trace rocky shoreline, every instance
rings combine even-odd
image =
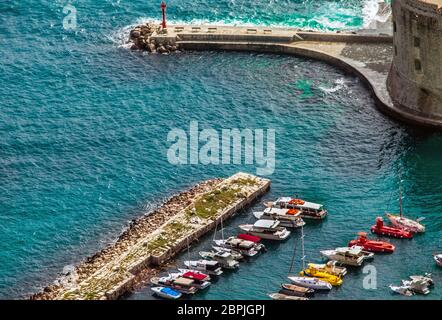
[[[162,29],[161,26],[150,23],[144,23],[146,24],[139,25],[130,31],[129,39],[128,43],[132,44],[130,48],[132,50],[137,50],[146,51],[150,53],[154,53],[167,54],[174,52],[178,50],[178,46],[175,40],[167,38],[167,29]]]
[[[225,179],[211,179],[197,184],[189,189],[173,196],[152,212],[148,213],[141,217],[131,221],[127,229],[120,235],[115,243],[108,246],[99,252],[88,258],[62,277],[56,280],[53,284],[46,287],[40,292],[35,294],[30,297],[31,300],[55,300],[67,287],[72,286],[85,280],[90,277],[104,265],[122,254],[130,247],[134,245],[147,234],[150,234],[167,221],[191,204],[195,199],[203,194],[208,192]],[[159,272],[162,268],[147,267],[139,272],[135,279],[133,287],[136,287],[145,283]]]

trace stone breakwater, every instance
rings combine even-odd
[[[227,179],[214,179],[202,182],[188,190],[171,198],[155,211],[136,220],[132,221],[128,229],[120,235],[117,241],[72,269],[54,283],[30,298],[34,300],[61,300],[65,299],[80,300],[106,300],[115,299],[139,285],[144,283],[157,274],[166,263],[189,244],[214,228],[221,219],[226,219],[255,200],[269,189],[271,181],[243,173],[239,173]]]
[[[178,50],[175,38],[171,37],[167,37],[167,30],[161,28],[161,26],[150,23],[146,23],[138,26],[131,30],[128,43],[132,43],[131,50],[139,50],[146,51],[150,53],[156,53],[167,54]]]

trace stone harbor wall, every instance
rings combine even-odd
[[[393,19],[394,53],[393,62],[388,79],[388,89],[396,107],[401,109],[410,114],[430,120],[442,121],[442,2],[431,0],[424,1],[416,0],[393,0]]]
[[[47,287],[30,298],[38,300],[52,299],[61,300],[65,299],[78,300],[101,300],[116,299],[136,286],[147,281],[150,277],[155,276],[164,264],[182,250],[190,243],[214,228],[221,219],[227,219],[236,212],[253,202],[270,188],[270,180],[243,173],[239,173],[227,179],[214,179],[203,182],[192,188],[173,197],[152,213],[132,222],[129,228],[120,236],[116,242],[77,266],[73,272],[53,285]]]

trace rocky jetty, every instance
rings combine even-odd
[[[86,260],[75,267],[68,267],[63,270],[63,275],[52,284],[30,298],[34,300],[109,300],[117,299],[127,292],[144,283],[154,276],[181,251],[185,249],[188,245],[216,227],[220,221],[227,219],[240,210],[249,205],[270,188],[270,180],[261,178],[245,173],[238,173],[226,179],[213,179],[202,182],[194,187],[171,198],[153,212],[131,222],[127,230],[122,233],[114,243]]]
[[[161,26],[150,23],[139,25],[130,31],[129,39],[129,43],[132,43],[131,50],[137,50],[146,51],[150,53],[154,53],[167,54],[177,51],[178,47],[174,38],[175,37],[167,37],[168,33],[167,29],[163,29]]]
[[[192,187],[188,190],[180,193],[172,197],[166,201],[158,208],[152,212],[146,214],[138,219],[132,220],[127,228],[118,238],[115,243],[110,245],[99,252],[88,258],[73,269],[63,274],[61,278],[56,280],[53,285],[47,286],[40,292],[31,296],[30,300],[49,300],[56,299],[59,295],[66,287],[85,280],[91,276],[106,264],[115,259],[127,250],[131,246],[135,245],[142,237],[153,232],[171,218],[187,207],[193,202],[195,198],[209,191],[216,185],[223,181],[223,179],[212,179],[200,183]],[[160,269],[154,268],[146,268],[140,272],[135,282],[135,285],[145,282],[151,277],[156,275]]]

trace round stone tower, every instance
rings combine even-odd
[[[394,52],[393,61],[387,82],[388,90],[393,101],[395,107],[405,114],[407,118],[419,123],[442,126],[442,0],[392,0],[393,24]]]

